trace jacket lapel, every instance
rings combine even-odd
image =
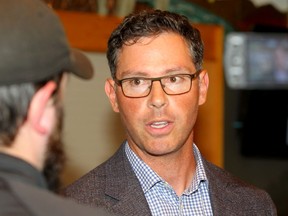
[[[150,210],[141,186],[136,176],[133,171],[131,166],[126,156],[124,149],[125,144],[123,143],[120,149],[106,165],[106,177],[107,175],[105,192],[107,196],[111,197],[117,200],[116,204],[110,207],[115,211],[125,215],[140,215],[142,216],[151,215]]]

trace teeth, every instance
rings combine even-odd
[[[156,128],[162,128],[168,125],[168,122],[164,121],[162,122],[153,122],[155,123],[151,124],[151,127]]]

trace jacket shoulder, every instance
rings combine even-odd
[[[209,187],[211,195],[212,202],[217,209],[222,211],[225,209],[230,212],[230,215],[236,215],[232,213],[239,212],[237,213],[245,212],[251,214],[249,215],[277,215],[275,206],[269,194],[265,191],[255,186],[244,181],[223,169],[216,166],[208,162],[204,165],[209,182]],[[258,211],[257,214],[254,213]]]
[[[120,175],[124,175],[123,169],[125,169],[124,160],[124,153],[123,148],[120,148],[115,154],[106,161],[90,171],[66,187],[62,192],[65,196],[70,197],[80,203],[95,206],[102,206],[107,207],[107,202],[113,202],[113,198],[105,196],[106,185],[112,181],[117,181]]]
[[[87,197],[94,196],[95,196],[96,191],[98,193],[104,193],[104,189],[102,186],[105,184],[106,180],[106,174],[105,164],[109,163],[109,161],[106,161],[106,162],[93,169],[72,183],[65,188],[64,187],[63,193],[65,196],[72,197],[78,201],[81,202],[81,200],[85,200]],[[94,189],[97,188],[97,191]]]

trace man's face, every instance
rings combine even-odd
[[[63,169],[63,168],[65,161],[65,154],[64,147],[62,139],[63,121],[64,115],[63,106],[58,104],[57,109],[57,115],[56,119],[57,119],[56,125],[54,130],[50,137],[47,152],[46,159],[44,164],[43,173],[46,179],[48,186],[49,189],[56,192],[60,189],[61,184],[60,179],[60,175]]]
[[[114,81],[110,79],[106,83],[105,89],[115,112],[119,112],[123,123],[126,129],[128,142],[133,151],[144,160],[149,157],[160,156],[182,153],[189,149],[189,154],[191,153],[193,141],[193,129],[196,119],[199,105],[205,102],[208,85],[208,76],[204,70],[200,76],[192,81],[192,87],[189,92],[181,95],[167,95],[161,87],[160,82],[154,81],[151,92],[147,97],[139,98],[129,98],[123,95],[120,85],[115,87]],[[171,33],[163,33],[157,37],[151,38],[142,38],[135,44],[128,46],[124,46],[119,56],[117,68],[117,79],[121,79],[135,77],[145,77],[149,78],[180,74],[193,74],[197,71],[191,59],[188,48],[184,40],[179,35]]]

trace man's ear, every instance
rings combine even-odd
[[[56,88],[56,83],[52,81],[50,81],[46,84],[36,92],[31,101],[28,112],[27,119],[27,120],[38,133],[45,134],[49,133],[53,130],[55,122],[55,107],[53,103],[53,100],[52,95]]]
[[[115,112],[119,112],[119,110],[116,94],[115,89],[114,87],[115,83],[113,79],[107,79],[105,83],[105,90],[106,94],[110,101],[112,108]]]
[[[201,105],[205,103],[207,95],[209,84],[209,79],[208,74],[206,70],[203,70],[199,75],[199,103],[197,104]]]

